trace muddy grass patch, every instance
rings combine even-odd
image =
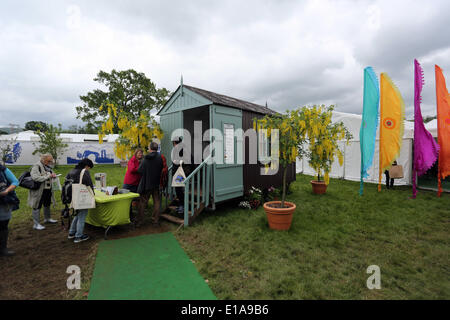
[[[87,241],[76,244],[67,239],[67,231],[63,229],[60,224],[46,225],[46,229],[41,231],[33,230],[30,224],[21,224],[10,227],[9,247],[17,253],[14,257],[0,258],[0,265],[4,276],[0,284],[0,299],[19,299],[24,300],[47,299],[86,299],[95,263],[95,259],[99,242],[104,240],[104,229],[86,225],[85,231],[91,238]],[[170,225],[163,222],[159,228],[147,223],[139,228],[134,228],[130,225],[114,227],[108,232],[108,240],[116,239],[154,233],[166,232],[174,228]],[[66,271],[69,265],[76,265],[80,267],[82,286],[81,290],[68,290],[66,285],[69,275]]]

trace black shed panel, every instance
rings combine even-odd
[[[264,166],[260,164],[248,164],[249,154],[249,139],[250,138],[246,137],[244,142],[245,148],[245,158],[246,164],[243,170],[243,175],[244,191],[247,191],[253,186],[264,189],[273,186],[278,188],[282,186],[283,173],[281,167],[276,175],[261,175],[261,168],[264,168]],[[253,128],[253,122],[254,118],[263,118],[265,115],[258,113],[250,112],[252,111],[243,110],[242,125],[244,132],[248,129]],[[292,182],[296,180],[296,166],[294,162],[293,164],[289,165],[286,179],[288,183]]]

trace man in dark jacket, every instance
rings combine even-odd
[[[146,208],[151,194],[154,206],[152,220],[153,224],[157,225],[159,224],[160,206],[160,192],[159,190],[161,174],[163,167],[163,162],[160,154],[157,152],[158,148],[158,144],[153,141],[150,145],[149,153],[144,157],[138,169],[138,171],[142,176],[137,190],[140,195],[139,214],[137,221],[138,226],[143,223],[145,209]]]

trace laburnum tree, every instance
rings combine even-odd
[[[271,160],[270,165],[271,169],[274,169],[278,170],[278,164],[281,168],[283,173],[283,180],[281,200],[281,208],[285,207],[286,190],[287,184],[286,180],[287,170],[289,165],[296,162],[297,157],[301,157],[305,153],[306,129],[306,123],[303,114],[300,109],[288,111],[284,114],[268,115],[261,119],[254,119],[254,129],[259,131],[263,130],[265,137],[275,143],[271,143],[271,155],[277,157],[278,161]],[[269,169],[269,164],[266,164],[266,168]],[[271,139],[273,135],[274,140]],[[273,165],[277,166],[274,168]]]
[[[115,142],[114,150],[117,157],[123,160],[131,157],[137,148],[142,148],[145,150],[156,137],[159,141],[163,138],[163,133],[159,125],[152,115],[148,115],[143,112],[141,114],[136,120],[130,119],[124,114],[119,114],[118,109],[114,104],[107,104],[99,107],[101,111],[105,111],[107,115],[106,121],[101,124],[101,128],[98,134],[99,136],[99,144],[103,143],[103,138],[108,134],[112,134],[114,130],[114,124],[117,124],[117,133],[119,134],[119,138]]]
[[[137,121],[142,115],[149,117],[152,111],[158,111],[165,103],[169,97],[170,93],[166,88],[157,88],[155,84],[143,74],[131,69],[123,71],[117,71],[113,69],[110,73],[103,71],[99,72],[94,80],[104,86],[106,90],[96,89],[89,92],[85,95],[79,97],[84,104],[76,107],[77,114],[77,118],[86,123],[86,128],[93,129],[98,131],[102,123],[106,121],[108,117],[108,108],[99,108],[108,104],[113,104],[120,115],[132,121]],[[119,133],[119,128],[117,122],[113,122],[112,133]]]
[[[338,141],[343,140],[348,144],[352,136],[345,126],[343,122],[332,123],[332,113],[334,106],[325,107],[324,105],[315,106],[302,108],[302,113],[306,123],[306,128],[307,138],[309,145],[309,149],[307,153],[309,160],[309,165],[317,172],[318,182],[323,175],[324,181],[328,186],[329,180],[329,173],[332,168],[332,164],[337,156],[340,166],[343,166],[343,152],[339,147]]]

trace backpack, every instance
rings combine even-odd
[[[31,171],[31,169],[27,171],[26,171],[20,176],[18,180],[19,182],[19,186],[24,188],[32,190],[36,190],[40,188],[41,182],[37,182],[32,179],[30,171]],[[40,167],[39,166],[39,171],[41,171]]]
[[[72,202],[72,189],[73,179],[67,178],[66,178],[62,187],[61,194],[61,200],[63,204],[68,205]]]
[[[0,197],[0,204],[7,205],[12,205],[12,211],[18,210],[19,208],[20,201],[15,192],[15,190],[14,190],[10,192],[4,197]],[[6,189],[10,186],[10,184],[6,177],[5,173],[6,167],[0,165],[0,191],[2,191]]]

